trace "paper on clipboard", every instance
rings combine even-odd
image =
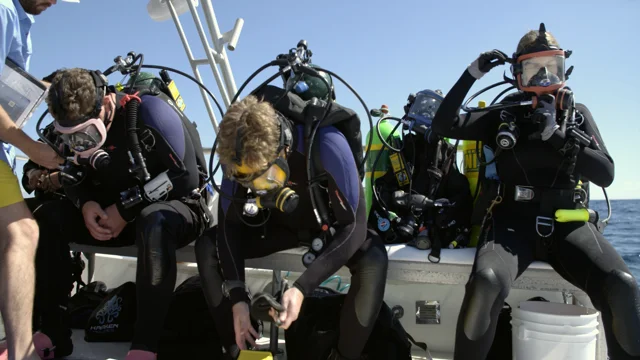
[[[18,128],[22,128],[30,118],[35,110],[43,101],[47,93],[48,88],[38,80],[20,68],[10,59],[6,59],[4,67],[0,76],[0,104],[14,122]]]

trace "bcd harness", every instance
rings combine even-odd
[[[548,238],[552,235],[555,229],[555,222],[569,222],[578,221],[589,222],[595,225],[600,232],[604,231],[607,222],[601,221],[598,213],[594,210],[587,208],[588,195],[578,174],[574,173],[579,152],[584,147],[588,147],[591,142],[590,137],[579,128],[584,122],[584,116],[575,108],[575,117],[583,120],[576,122],[573,116],[566,118],[566,142],[561,146],[557,146],[559,153],[563,155],[567,161],[558,171],[563,171],[569,176],[572,187],[565,189],[558,189],[519,185],[509,185],[503,182],[485,179],[482,183],[498,187],[495,191],[495,197],[491,200],[482,220],[481,229],[486,232],[487,221],[491,219],[494,207],[506,200],[518,203],[534,203],[539,204],[539,214],[536,218],[535,226],[537,235],[544,240],[545,244],[549,244]],[[489,163],[480,161],[480,173],[484,174],[487,165],[494,162],[499,157],[500,149]]]
[[[188,196],[184,196],[178,199],[186,204],[201,210],[200,213],[205,226],[213,220],[208,210],[207,203],[213,195],[212,191],[207,185],[207,169],[199,136],[195,123],[188,120],[181,110],[177,108],[165,83],[159,82],[163,85],[154,87],[141,86],[125,88],[125,93],[116,92],[115,87],[110,86],[111,92],[118,93],[119,103],[126,115],[127,142],[131,163],[130,174],[140,184],[120,192],[120,202],[124,208],[130,208],[142,202],[144,198],[151,202],[159,201],[167,195],[173,188],[167,173],[163,172],[151,180],[143,157],[155,151],[156,144],[160,141],[167,142],[161,135],[159,140],[143,122],[138,114],[138,109],[144,95],[156,96],[174,109],[180,118],[188,140],[193,145],[198,171],[199,185]],[[73,179],[82,178],[86,173],[82,168],[96,164],[96,161],[89,164],[84,164],[79,167],[68,164],[65,169]],[[170,154],[177,167],[183,167],[176,154]],[[109,156],[103,151],[98,149],[106,156]],[[107,165],[110,160],[105,162]]]
[[[144,95],[152,95],[162,100],[172,108],[178,114],[187,133],[187,138],[191,143],[194,149],[198,171],[198,188],[192,190],[190,196],[186,196],[179,199],[182,202],[200,207],[202,211],[203,220],[207,224],[211,223],[212,219],[206,204],[213,195],[212,189],[207,181],[207,165],[204,157],[204,153],[196,123],[189,120],[184,114],[182,110],[176,105],[175,92],[163,81],[159,89],[155,87],[147,88],[143,86],[137,86],[132,89],[138,97],[130,97],[128,101],[124,101],[121,103],[128,107],[131,103],[139,105],[140,98]],[[150,132],[138,117],[138,135],[141,143],[145,145],[143,153],[149,153],[154,151],[154,146],[147,145],[146,139],[153,136]],[[174,153],[173,158],[178,159]],[[181,100],[179,93],[177,98]],[[156,138],[153,142],[155,145]]]
[[[335,232],[333,217],[327,205],[327,195],[326,186],[327,180],[326,173],[321,165],[320,155],[314,140],[309,154],[308,152],[312,131],[324,117],[320,127],[333,126],[345,136],[353,155],[356,164],[362,163],[362,139],[360,131],[360,119],[355,112],[334,102],[328,103],[328,111],[326,102],[313,98],[308,101],[304,101],[297,95],[275,86],[267,85],[254,95],[272,104],[275,109],[295,124],[303,125],[305,156],[310,172],[307,185],[314,204],[317,219],[320,226],[320,234],[313,234],[308,231],[302,231],[298,234],[300,239],[313,239],[308,241],[309,251],[303,255],[303,265],[308,266],[326,248],[326,244],[332,240]],[[358,170],[360,182],[363,180],[364,171],[360,166]]]
[[[391,167],[385,175],[372,182],[373,190],[382,185],[382,192],[391,193],[392,202],[396,209],[409,213],[403,215],[390,211],[382,198],[378,196],[371,213],[377,218],[378,228],[387,243],[404,243],[422,250],[432,249],[428,257],[431,262],[439,263],[442,246],[446,243],[449,247],[466,246],[469,229],[456,221],[453,211],[456,206],[470,206],[471,198],[469,194],[469,204],[456,204],[443,197],[443,184],[450,180],[450,173],[453,169],[457,145],[450,144],[427,129],[425,134],[415,133],[402,140],[392,137],[386,139],[391,142],[389,160]],[[413,160],[408,163],[404,149],[413,148]],[[415,146],[419,138],[425,137],[419,149]],[[380,159],[376,158],[373,165],[374,170],[378,170],[377,163]],[[422,239],[423,233],[432,241]],[[463,187],[468,190],[468,182]],[[381,229],[381,220],[385,227]],[[396,236],[401,236],[400,242]],[[443,236],[450,240],[444,240]],[[414,238],[417,231],[418,236]]]

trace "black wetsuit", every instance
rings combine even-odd
[[[315,139],[321,162],[328,175],[328,199],[331,203],[331,209],[338,224],[334,238],[294,284],[305,296],[309,295],[325,280],[343,266],[348,266],[352,275],[350,287],[341,316],[338,350],[345,358],[358,358],[371,332],[383,300],[387,269],[387,252],[376,232],[367,228],[364,194],[353,155],[343,134],[331,126],[319,129]],[[249,300],[245,287],[244,259],[263,257],[282,250],[298,247],[301,241],[309,242],[313,235],[320,234],[314,215],[307,188],[306,163],[303,155],[302,126],[298,126],[294,136],[293,151],[287,160],[290,170],[291,187],[300,197],[300,203],[291,215],[272,209],[267,224],[262,227],[249,227],[241,222],[243,206],[239,203],[233,203],[221,196],[218,214],[218,226],[209,230],[196,243],[197,260],[207,299],[223,344],[227,349],[235,343],[234,330],[231,308],[233,304]],[[245,197],[246,189],[230,180],[224,180],[220,190],[237,198]],[[225,297],[221,291],[224,281],[229,289],[229,296]],[[254,223],[262,221],[263,213],[259,213],[255,219],[245,219]]]
[[[69,337],[68,315],[60,310],[59,306],[65,306],[68,300],[70,263],[68,242],[72,242],[97,246],[116,247],[137,244],[138,250],[136,281],[137,293],[137,317],[131,349],[156,352],[175,284],[177,273],[175,251],[193,241],[201,235],[210,222],[210,217],[201,202],[193,200],[189,195],[203,183],[196,161],[197,153],[203,154],[199,139],[194,140],[177,111],[159,97],[143,95],[138,114],[153,136],[140,136],[143,148],[149,144],[151,152],[143,151],[151,179],[166,171],[174,186],[165,200],[151,203],[145,199],[142,203],[127,209],[121,205],[120,192],[139,184],[129,172],[130,165],[127,143],[125,113],[123,107],[118,110],[103,148],[111,157],[111,164],[102,171],[86,168],[87,176],[80,184],[64,187],[69,199],[45,203],[35,215],[40,228],[40,238],[36,266],[39,281],[36,287],[36,297],[46,299],[42,314],[42,331],[51,337],[56,347],[56,356],[69,353],[71,344]],[[118,237],[107,241],[98,241],[91,236],[84,223],[81,206],[88,201],[96,201],[104,209],[116,203],[120,215],[128,223]]]
[[[495,335],[497,318],[513,282],[535,260],[546,261],[564,278],[587,293],[596,309],[601,311],[610,359],[640,359],[640,290],[623,259],[592,223],[581,222],[555,223],[555,229],[549,238],[536,234],[536,217],[541,215],[542,203],[535,201],[528,203],[513,200],[515,185],[533,186],[537,198],[558,189],[566,189],[565,193],[572,197],[571,182],[566,167],[568,160],[555,149],[565,141],[558,141],[559,129],[551,142],[529,139],[529,135],[540,131],[537,125],[523,121],[531,108],[520,107],[507,109],[515,116],[520,132],[517,144],[513,149],[503,151],[497,156],[496,167],[503,191],[503,202],[494,207],[492,217],[487,221],[479,242],[474,264],[458,319],[454,359],[485,359]],[[496,151],[496,134],[500,121],[500,110],[458,116],[458,109],[476,79],[466,70],[442,102],[433,124],[434,131],[443,136],[459,139],[478,140]],[[582,147],[578,155],[574,173],[580,179],[605,187],[612,183],[614,176],[614,163],[608,153],[592,116],[586,106],[577,103],[576,107],[584,120],[580,128],[591,138],[591,145],[586,148]],[[563,208],[575,207],[573,200],[557,195],[555,205],[565,203]],[[541,235],[547,235],[549,228],[542,228]],[[524,93],[518,93],[512,100],[522,97]]]

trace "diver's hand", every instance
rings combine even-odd
[[[304,299],[304,295],[302,293],[297,287],[292,287],[284,292],[281,302],[286,311],[280,313],[279,319],[281,323],[280,327],[286,330],[298,317],[302,303]]]
[[[547,141],[559,127],[556,120],[556,107],[555,96],[548,94],[538,96],[538,106],[534,113],[534,120],[539,122],[540,131],[540,137],[542,141]]]
[[[115,204],[106,208],[105,211],[107,215],[107,218],[101,219],[100,218],[99,225],[110,230],[113,238],[117,238],[127,224],[127,223],[121,216]]]
[[[249,307],[247,303],[243,301],[237,303],[232,307],[234,326],[236,344],[240,350],[246,350],[247,348],[245,342],[249,342],[252,346],[256,346],[255,340],[259,337],[256,331],[251,324],[250,317]]]
[[[94,201],[89,201],[84,204],[82,208],[82,212],[84,219],[85,225],[94,239],[104,241],[112,239],[112,234],[111,230],[101,226],[96,219],[100,218],[100,220],[107,219],[108,217],[107,213],[103,210],[99,204]]]
[[[59,156],[48,144],[36,141],[32,141],[30,145],[20,150],[23,150],[29,159],[38,164],[49,169],[57,169],[59,165],[63,163],[64,159]]]
[[[59,189],[61,186],[59,179],[60,172],[58,171],[51,173],[45,171],[41,176],[37,184],[37,188],[42,190],[46,192],[53,192]]]
[[[39,188],[40,181],[42,176],[45,171],[40,169],[32,169],[27,172],[28,184],[30,189],[34,190]]]
[[[44,178],[41,185],[45,191],[54,191],[60,189],[62,186],[60,182],[60,171],[55,171],[57,172],[52,172],[47,175],[45,179]]]
[[[469,65],[467,69],[472,76],[478,80],[496,66],[505,64],[509,58],[506,54],[499,50],[495,49],[490,51],[482,53],[476,60]]]

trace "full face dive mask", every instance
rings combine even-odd
[[[515,53],[512,57],[516,60],[512,68],[512,73],[516,77],[518,88],[523,91],[533,93],[539,96],[543,94],[549,94],[554,92],[561,88],[565,85],[566,78],[565,71],[565,59],[569,57],[572,52],[563,50],[557,46],[549,44],[546,35],[545,23],[541,23],[538,36],[534,44],[528,47],[520,53]]]
[[[419,130],[423,133],[427,129],[431,127],[432,121],[439,107],[443,100],[442,94],[431,90],[423,90],[416,94],[407,113],[407,118],[411,120],[415,121],[414,129]]]

